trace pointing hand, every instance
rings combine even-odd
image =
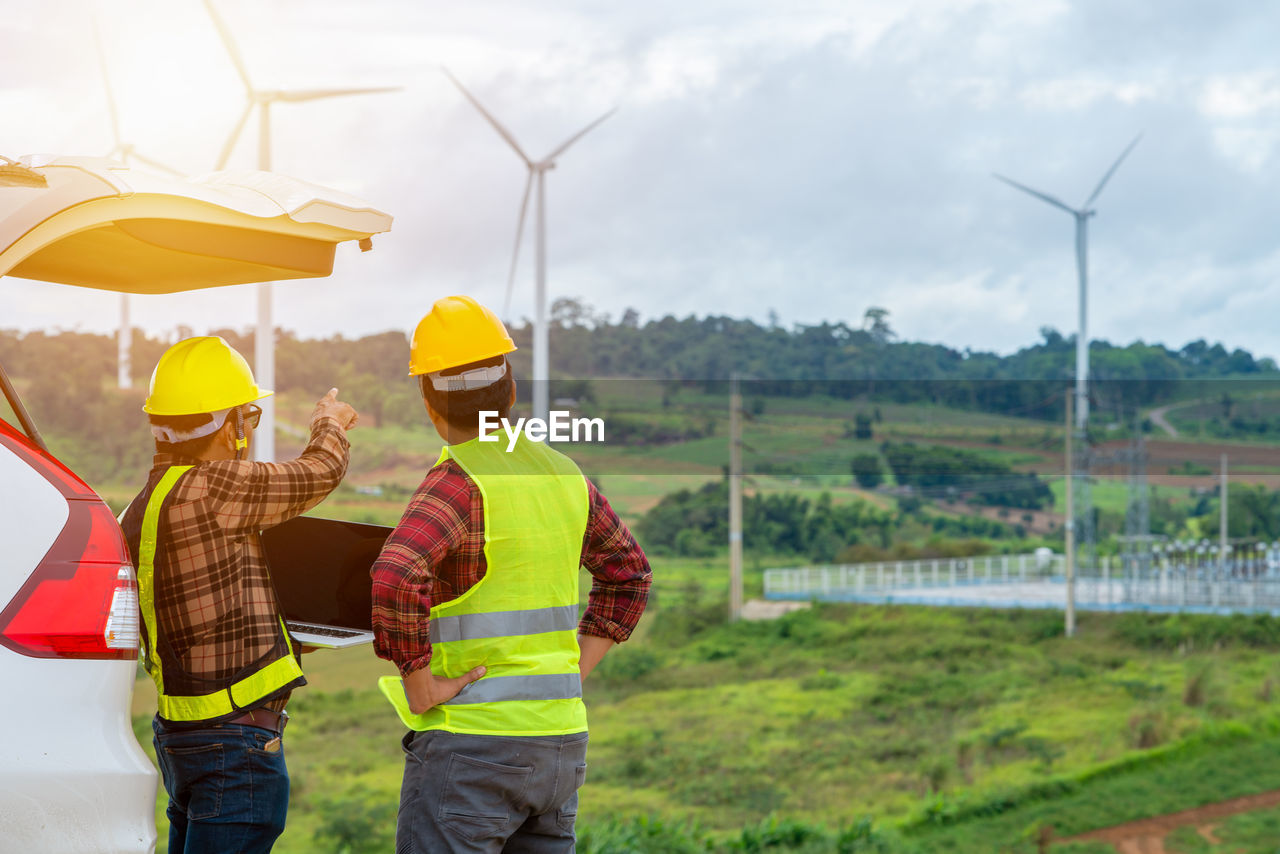
[[[317,403],[313,412],[311,421],[313,425],[320,419],[324,417],[333,417],[345,431],[354,427],[358,419],[358,414],[354,408],[348,404],[337,399],[338,388],[330,389]]]

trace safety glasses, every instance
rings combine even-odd
[[[252,404],[246,404],[244,408],[243,420],[246,427],[257,429],[262,415],[262,410],[259,406]]]

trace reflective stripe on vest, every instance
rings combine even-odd
[[[577,604],[540,609],[520,611],[506,611],[441,617],[430,622],[430,640],[433,645],[445,642],[517,635],[531,635],[545,632],[574,630],[580,617]]]
[[[432,673],[437,677],[457,677],[482,664],[487,675],[463,689],[456,697],[417,716],[409,710],[401,679],[385,676],[378,684],[409,729],[443,729],[460,733],[506,735],[560,735],[587,730],[578,663],[580,652],[576,637],[579,609],[578,575],[589,507],[586,481],[572,460],[546,446],[520,438],[510,453],[504,443],[469,442],[444,448],[439,461],[453,458],[475,484],[483,501],[486,569],[483,579],[456,599],[431,608]]]
[[[146,643],[144,664],[156,684],[158,695],[158,712],[162,718],[172,721],[199,721],[230,715],[286,686],[304,675],[294,656],[292,645],[282,619],[280,625],[286,651],[284,655],[225,688],[204,695],[182,696],[165,693],[163,672],[158,651],[158,628],[154,604],[154,564],[163,503],[178,481],[193,466],[175,466],[168,469],[158,482],[147,503],[141,529],[137,576],[140,605],[145,627]]]
[[[578,673],[521,676],[501,676],[483,679],[466,686],[450,701],[449,705],[464,705],[513,700],[564,700],[582,697],[581,679]]]

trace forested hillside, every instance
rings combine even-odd
[[[755,390],[764,395],[826,394],[841,397],[869,394],[905,402],[926,399],[953,406],[1053,417],[1060,402],[1047,402],[1074,374],[1074,339],[1049,328],[1041,329],[1041,340],[1006,356],[896,339],[884,311],[872,308],[859,326],[840,321],[787,328],[723,316],[654,318],[642,323],[632,309],[615,321],[574,300],[560,299],[553,306],[550,337],[554,378],[640,377],[681,382],[722,382],[735,372],[756,381]],[[1098,340],[1091,344],[1091,373],[1104,394],[1119,395],[1145,406],[1176,393],[1178,381],[1215,380],[1230,377],[1280,378],[1275,361],[1199,339],[1178,349],[1137,341],[1121,346]],[[277,384],[281,390],[315,388],[343,378],[347,385],[403,386],[408,345],[403,333],[391,331],[361,338],[302,339],[284,329],[277,332]],[[56,385],[82,392],[115,374],[115,341],[110,336],[71,332],[53,334],[0,329],[0,359],[13,376],[34,380],[56,379]],[[144,381],[166,344],[135,329],[132,354],[135,375]],[[528,377],[532,328],[527,320],[510,327],[520,350],[514,357],[519,374]],[[219,333],[252,359],[253,334],[220,329]]]

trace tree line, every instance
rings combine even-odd
[[[743,545],[754,553],[803,557],[819,563],[954,556],[983,553],[991,549],[991,543],[977,543],[977,539],[1020,540],[1027,536],[1019,525],[973,516],[960,517],[926,512],[919,500],[900,501],[895,509],[883,509],[862,498],[836,504],[826,491],[813,500],[794,493],[747,494],[743,501]],[[728,480],[720,478],[697,489],[682,489],[665,496],[636,523],[636,535],[654,553],[710,558],[728,542]],[[912,544],[922,540],[923,547]]]
[[[789,327],[718,315],[656,318],[643,323],[630,309],[616,322],[577,301],[561,299],[553,305],[551,333],[552,365],[569,377],[615,376],[644,377],[719,386],[734,373],[752,379],[752,392],[766,396],[803,396],[820,394],[849,399],[861,395],[893,402],[929,402],[951,407],[1059,420],[1063,414],[1062,389],[1074,378],[1075,338],[1046,327],[1040,330],[1040,340],[1008,355],[896,339],[883,309],[870,308],[860,325],[839,321]],[[1122,347],[1103,340],[1090,342],[1090,365],[1094,406],[1127,418],[1138,407],[1152,406],[1186,392],[1186,384],[1235,378],[1280,380],[1280,372],[1274,360],[1200,339],[1178,349],[1136,341]],[[518,344],[532,340],[528,323],[512,329]]]
[[[682,385],[701,385],[721,391],[733,372],[752,379],[752,397],[821,395],[901,402],[930,402],[952,407],[1050,419],[1062,418],[1063,390],[1073,374],[1074,338],[1045,328],[1039,341],[1007,356],[896,339],[883,309],[870,309],[860,325],[839,321],[789,327],[718,315],[642,319],[631,309],[615,321],[577,300],[559,299],[551,307],[551,363],[559,394],[590,400],[592,378],[613,377],[661,379],[673,392]],[[146,454],[111,438],[136,426],[136,401],[115,394],[116,344],[113,336],[71,331],[50,332],[0,329],[0,363],[18,381],[27,405],[44,428],[74,436],[96,433],[94,449],[112,459]],[[408,341],[402,332],[391,331],[352,339],[339,335],[315,340],[276,330],[276,390],[318,394],[335,383],[372,424],[420,425],[423,419],[417,389],[407,375]],[[1185,394],[1187,385],[1239,378],[1280,380],[1275,361],[1199,340],[1176,350],[1139,341],[1120,347],[1101,340],[1090,344],[1095,404],[1128,411]],[[689,420],[648,424],[623,418],[621,438],[638,443],[678,441],[709,434],[709,424]],[[152,337],[135,328],[130,348],[135,385],[145,388],[150,371],[173,338]],[[509,327],[519,349],[511,357],[518,377],[530,376],[532,324],[526,319]],[[254,337],[251,331],[215,330],[253,362]]]

